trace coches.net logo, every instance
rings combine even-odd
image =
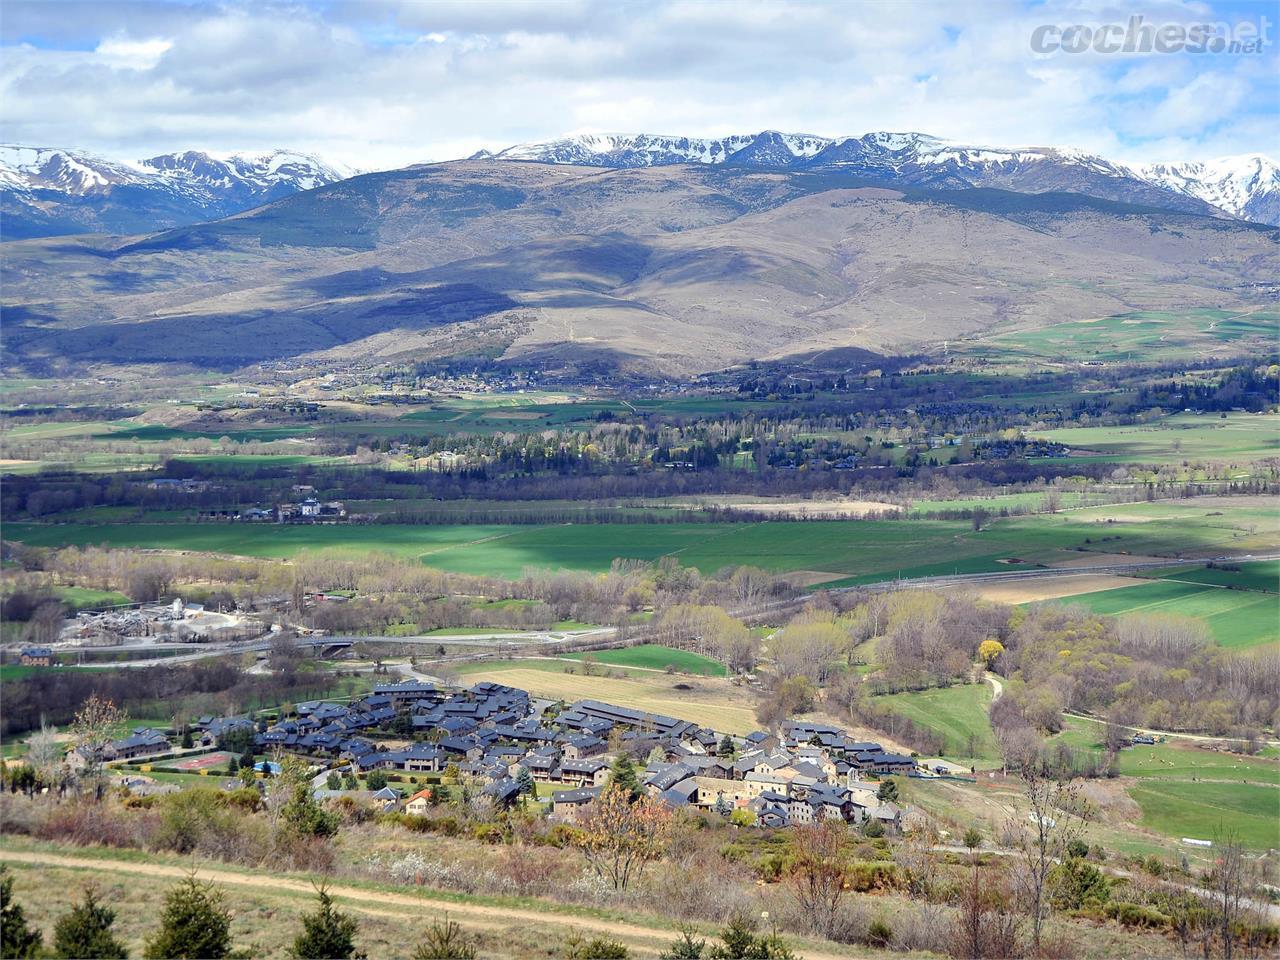
[[[1149,23],[1143,15],[1133,15],[1125,22],[1090,24],[1043,24],[1036,27],[1030,38],[1031,50],[1039,54],[1148,54],[1153,53],[1224,54],[1258,54],[1271,42],[1272,22],[1264,15],[1259,21],[1176,23]]]

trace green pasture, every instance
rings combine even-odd
[[[1253,849],[1274,849],[1280,846],[1280,790],[1276,786],[1236,783],[1165,781],[1144,781],[1131,787],[1128,792],[1142,810],[1141,825],[1175,839],[1184,837],[1219,841],[1232,831],[1243,844]]]
[[[779,572],[806,570],[829,573],[848,583],[937,574],[1008,570],[1011,559],[1035,565],[1078,558],[1082,552],[1189,557],[1263,551],[1280,541],[1272,511],[1264,501],[1218,504],[1194,500],[1089,507],[1063,514],[1005,518],[975,532],[968,521],[906,520],[640,524],[468,525],[283,525],[171,523],[14,523],[6,525],[6,538],[37,546],[96,545],[188,550],[285,559],[310,548],[357,552],[381,551],[416,558],[444,570],[515,579],[526,567],[606,571],[616,557],[652,561],[668,555],[709,575],[727,566],[748,564]],[[1211,615],[1228,608],[1210,606]],[[1261,606],[1250,617],[1266,613]]]
[[[1248,757],[1197,747],[1172,739],[1164,743],[1126,748],[1117,754],[1117,766],[1121,775],[1147,779],[1225,782],[1280,785],[1280,763],[1272,759],[1257,757]]]
[[[1280,595],[1253,591],[1231,590],[1216,586],[1162,579],[1131,586],[1080,595],[1055,602],[1082,606],[1096,613],[1114,615],[1159,613],[1190,617],[1203,620],[1218,643],[1228,647],[1244,647],[1280,641]]]
[[[673,665],[678,671],[708,676],[727,676],[727,668],[718,661],[693,652],[654,644],[645,644],[626,648],[595,651],[584,654],[568,654],[563,657],[569,660],[581,660],[585,657],[590,657],[600,664],[663,670]]]
[[[879,696],[873,700],[874,705],[891,707],[896,713],[945,737],[946,745],[942,755],[955,760],[1000,760],[999,749],[987,716],[987,709],[991,701],[992,691],[988,684],[982,683]]]
[[[1014,331],[971,341],[958,346],[992,361],[1024,362],[1029,360],[1104,363],[1166,359],[1185,359],[1186,355],[1237,350],[1252,342],[1273,344],[1279,315],[1274,312],[1259,310],[1245,313],[1212,309],[1190,309],[1181,311],[1140,311],[1089,320],[1063,322],[1036,330]]]
[[[1091,458],[1113,462],[1177,463],[1186,460],[1218,460],[1245,463],[1280,456],[1280,415],[1233,412],[1225,415],[1180,413],[1142,424],[1066,428],[1036,432],[1035,436],[1065,444],[1074,451],[1098,455]]]
[[[1209,584],[1245,590],[1280,593],[1280,560],[1234,563],[1240,569],[1232,569],[1201,567],[1162,573],[1159,579],[1189,583]]]

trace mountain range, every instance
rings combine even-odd
[[[1130,166],[1077,150],[1045,147],[1011,148],[965,145],[918,133],[873,132],[860,137],[833,138],[767,131],[715,139],[629,134],[583,135],[547,142],[518,145],[493,153],[481,151],[472,157],[616,168],[629,168],[682,163],[715,164],[789,170],[839,169],[892,183],[952,190],[988,186],[1027,192],[1067,190],[1104,198],[1148,203],[1191,212],[1220,212],[1257,222],[1280,224],[1280,167],[1262,153],[1225,157],[1203,163],[1183,162]]]
[[[876,357],[932,351],[945,342],[1145,311],[1175,317],[1206,308],[1245,314],[1275,302],[1280,274],[1280,229],[1227,217],[1200,199],[1124,180],[1124,199],[1099,197],[1053,184],[1117,185],[1117,179],[1079,163],[1069,174],[1025,157],[999,175],[1028,189],[961,185],[950,172],[911,184],[855,163],[798,169],[724,162],[615,167],[495,159],[487,157],[366,174],[296,193],[225,218],[135,237],[89,236],[18,240],[4,244],[0,278],[6,369],[50,372],[152,363],[235,369],[259,363],[298,369],[425,362],[490,363],[571,376],[683,377],[755,359]],[[1225,327],[1205,340],[1209,351],[1253,350]],[[799,144],[816,157],[829,146]]]
[[[878,132],[858,137],[833,138],[769,131],[715,139],[632,134],[585,135],[476,153],[472,158],[619,169],[685,164],[797,171],[837,170],[888,185],[944,190],[989,187],[1025,192],[1064,191],[1182,211],[1280,224],[1280,167],[1261,153],[1205,161],[1129,166],[1073,149],[985,147],[959,144],[923,134]],[[153,232],[233,215],[297,192],[331,184],[358,172],[312,155],[283,150],[253,155],[184,151],[124,163],[73,150],[0,145],[0,237],[6,240],[85,233],[135,234]]]
[[[218,155],[195,151],[166,154],[129,162],[115,161],[72,150],[0,144],[0,211],[4,240],[86,233],[135,234],[220,218],[302,191],[337,182],[356,174],[355,170],[305,154],[281,150],[255,155],[236,154]]]

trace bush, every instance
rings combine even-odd
[[[620,942],[601,937],[590,940],[583,940],[577,933],[565,940],[563,956],[568,960],[626,960],[629,956],[629,950]]]
[[[858,861],[850,865],[848,880],[850,888],[856,892],[886,891],[896,889],[902,885],[902,878],[896,864],[890,862],[868,861]]]
[[[893,942],[893,930],[884,920],[876,919],[868,926],[867,937],[868,945],[880,948],[886,948]]]
[[[464,934],[460,925],[448,918],[447,913],[443,921],[433,921],[422,942],[412,955],[413,960],[475,960],[477,953],[476,948]]]
[[[1127,902],[1114,902],[1106,905],[1105,910],[1106,915],[1125,926],[1136,927],[1148,929],[1163,929],[1169,926],[1172,919],[1154,908]]]

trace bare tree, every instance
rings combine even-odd
[[[127,713],[116,706],[114,702],[93,695],[84,701],[80,711],[76,713],[72,727],[74,744],[83,764],[81,774],[84,782],[92,785],[96,798],[101,798],[103,790],[102,767],[105,749],[112,740],[116,730],[127,723]]]
[[[1215,931],[1221,942],[1221,954],[1224,960],[1231,960],[1234,952],[1236,927],[1248,905],[1249,867],[1244,854],[1244,849],[1235,830],[1227,829],[1216,841],[1218,856],[1209,877],[1209,893],[1208,902],[1213,922],[1210,926],[1210,938]]]
[[[51,787],[60,786],[65,778],[66,767],[63,749],[57,734],[57,728],[48,726],[42,718],[40,730],[28,739],[27,761],[43,783]]]
[[[794,853],[793,863],[787,879],[791,891],[803,915],[809,918],[814,933],[826,937],[831,937],[838,921],[841,903],[848,889],[848,865],[843,849],[847,829],[844,823],[836,820],[826,820],[820,823],[795,827],[792,832],[791,842]]]
[[[643,797],[633,803],[628,790],[610,785],[592,805],[573,841],[582,852],[594,872],[618,891],[624,891],[631,880],[651,862],[660,858],[665,850],[671,830],[673,817],[669,808],[654,797]]]
[[[1023,764],[1022,775],[1025,785],[1024,793],[1029,807],[1029,824],[1011,823],[1017,835],[1017,845],[1022,867],[1019,883],[1032,923],[1032,947],[1039,953],[1043,923],[1048,905],[1045,890],[1050,871],[1063,856],[1068,845],[1081,834],[1083,823],[1078,811],[1078,784],[1072,781],[1062,781],[1049,776],[1041,762],[1035,761]]]

